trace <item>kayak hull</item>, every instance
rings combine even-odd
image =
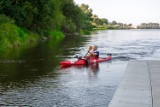
[[[65,66],[79,65],[84,65],[96,63],[108,61],[112,59],[112,56],[109,56],[105,58],[97,58],[99,59],[95,58],[90,58],[88,64],[87,61],[84,59],[78,59],[78,60],[74,62],[68,61],[64,61],[60,62],[60,65],[64,67]]]

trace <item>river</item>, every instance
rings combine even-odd
[[[55,41],[42,42],[38,45],[34,47],[26,49],[22,49],[0,57],[0,106],[15,106],[26,107],[30,106],[37,107],[103,107],[107,107],[113,96],[116,90],[118,85],[122,79],[127,65],[129,60],[149,60],[156,60],[160,59],[160,30],[107,30],[105,31],[98,31],[94,32],[89,36],[67,36],[64,40],[60,41]],[[108,53],[112,53],[113,59],[108,62],[100,63],[99,65],[84,67],[71,67],[64,69],[60,69],[59,62],[65,60],[76,60],[73,55],[83,55],[86,53],[89,46],[94,44],[98,45],[101,57],[105,57]]]

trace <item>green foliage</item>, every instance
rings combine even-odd
[[[132,27],[132,24],[126,25],[128,24],[118,23],[116,21],[110,22],[105,18],[100,18],[96,15],[93,15],[92,10],[88,5],[84,4],[80,5],[80,6],[75,4],[73,0],[1,0],[0,3],[0,52],[8,48],[9,49],[15,47],[24,46],[28,46],[26,45],[31,44],[38,43],[36,42],[40,39],[48,40],[47,39],[61,40],[64,36],[64,33],[71,34],[76,33],[80,33],[85,35],[89,35],[92,30],[116,29],[127,29]]]
[[[84,14],[83,16],[84,20],[82,30],[87,30],[88,31],[92,30],[94,26],[92,25],[93,17],[92,19],[93,14],[92,13],[92,9],[90,9],[88,5],[84,4],[81,4],[80,7]]]
[[[90,32],[92,31],[88,30],[82,30],[79,32],[83,35],[90,35],[91,33]]]
[[[64,37],[64,33],[60,31],[56,30],[49,32],[50,37],[53,38],[60,39]]]
[[[97,30],[106,30],[108,28],[102,27],[97,27],[92,29],[96,31]]]
[[[28,0],[23,0],[25,1],[19,0],[1,0],[0,8],[1,7],[2,7],[0,10],[1,15],[2,13],[8,16],[9,16],[14,19],[17,25],[29,29],[27,30],[35,31],[39,33],[42,29],[49,29],[60,28],[61,26],[61,24],[64,18],[60,10],[61,4],[62,1],[52,0],[32,0],[34,1]]]
[[[0,14],[5,14],[5,15],[10,17],[15,20],[15,24],[21,27],[25,28],[30,31],[35,32],[42,36],[50,35],[48,31],[61,30],[67,33],[81,32],[79,31],[83,29],[91,30],[94,27],[91,25],[92,15],[92,9],[90,9],[88,5],[82,4],[79,8],[79,6],[75,4],[73,0],[26,0],[1,0],[0,5]]]
[[[85,20],[85,13],[77,6],[79,5],[75,5],[73,1],[74,0],[66,0],[63,4],[62,10],[64,17],[65,15],[65,20],[63,24],[62,29],[63,31],[68,33],[81,32],[79,31],[83,28]]]
[[[5,23],[10,23],[14,24],[14,21],[10,19],[11,18],[4,16],[6,15],[1,14],[3,15],[0,15],[0,24]]]
[[[21,46],[21,45],[30,43],[32,41],[36,42],[37,40],[37,36],[36,36],[32,34],[30,34],[21,28],[17,27],[11,19],[3,15],[0,15],[0,49],[2,50],[8,48],[16,47]]]
[[[107,26],[109,23],[108,19],[104,18],[100,18],[96,15],[93,15],[92,18],[93,18],[92,25],[94,26],[93,30],[103,30],[107,28]]]
[[[94,26],[93,26],[92,22],[96,23],[96,25],[101,26],[105,23],[107,24],[108,19],[98,20],[100,19],[95,19],[93,18],[92,9],[90,9],[88,5],[83,4],[79,6],[74,3],[74,0],[1,0],[0,3],[0,47],[7,48],[15,47],[23,45],[28,43],[35,42],[40,38],[62,38],[64,37],[64,33],[74,33],[76,32],[84,34],[90,34],[90,31],[92,31]]]

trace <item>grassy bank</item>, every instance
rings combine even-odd
[[[30,47],[30,44],[35,44],[39,42],[39,41],[43,39],[44,40],[51,39],[55,38],[53,39],[60,39],[64,37],[64,34],[60,31],[56,30],[50,31],[43,31],[44,35],[45,36],[41,36],[37,33],[32,32],[20,27],[16,26],[14,20],[12,20],[4,15],[0,15],[0,52],[2,52],[6,50],[8,50],[12,48],[15,48],[24,46],[29,45]]]
[[[90,35],[92,30],[81,30],[80,33],[82,35]]]
[[[93,28],[93,31],[102,30],[114,30],[127,29],[135,29],[132,27],[120,27],[114,26],[110,26],[108,27],[97,27]]]
[[[98,30],[107,30],[107,28],[103,27],[97,27],[92,29],[95,31]]]
[[[35,1],[29,0],[21,1],[5,0],[1,0],[0,5],[0,51],[1,51],[13,48],[21,47],[26,45],[30,45],[32,43],[36,43],[42,40],[55,39],[59,40],[63,38],[64,36],[63,32],[67,34],[73,34],[76,32],[80,32],[83,28],[87,28],[91,26],[90,20],[91,22],[92,11],[88,7],[84,9],[84,12],[79,5],[75,4],[74,0],[57,0],[33,0]]]

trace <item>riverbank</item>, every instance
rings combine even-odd
[[[65,38],[65,34],[61,31],[60,30],[46,31],[46,35],[42,36],[41,36],[38,34],[27,30],[19,27],[15,25],[15,24],[10,21],[11,22],[1,23],[0,26],[0,54],[11,49],[22,48],[27,48],[35,46],[40,42],[41,42],[54,39],[59,41]],[[105,30],[111,30],[111,29],[102,27],[101,28],[97,27],[98,28],[94,28],[91,30],[81,30],[80,33],[67,34],[70,35],[90,35],[92,31]],[[118,30],[116,29],[112,29],[113,30]]]
[[[27,48],[35,46],[40,42],[43,41],[51,40],[53,39],[57,41],[64,39],[65,35],[65,33],[60,30],[56,29],[52,30],[44,30],[39,33],[35,32],[32,30],[28,30],[24,28],[20,27],[15,24],[15,21],[4,15],[0,15],[0,54],[1,54],[12,49],[23,48]],[[89,29],[91,30],[82,30],[78,33],[73,32],[71,33],[66,33],[66,35],[90,35],[90,34],[93,30]]]
[[[1,8],[0,11],[0,52],[11,49],[26,46],[30,46],[30,44],[35,44],[42,40],[45,41],[51,39],[59,39],[59,40],[63,39],[65,34],[70,35],[75,34],[86,35],[90,35],[92,31],[99,30],[115,29],[119,29],[120,27],[118,26],[123,26],[123,28],[127,26],[131,26],[133,24],[129,24],[117,23],[116,21],[110,22],[105,18],[100,18],[96,15],[91,12],[93,12],[91,8],[86,4],[83,4],[79,5],[75,4],[74,0],[68,1],[61,1],[57,2],[50,0],[47,3],[45,0],[33,2],[31,1],[27,1],[23,2],[17,1],[16,3],[12,3],[12,1],[8,1],[2,0],[2,3],[0,3]]]
[[[20,27],[15,24],[15,21],[4,15],[0,15],[0,54],[11,49],[15,49],[21,47],[23,48],[24,47],[26,48],[34,46],[41,41],[45,41],[53,39],[60,40],[62,40],[65,36],[65,35],[64,31],[56,29],[50,30],[43,30],[39,32],[41,33],[36,32],[33,30],[32,29],[28,30],[26,28]],[[120,29],[113,26],[111,27],[107,26],[109,27],[96,27],[80,30],[81,31],[76,33],[74,32],[70,32],[69,35],[90,35],[92,31],[103,30],[111,30],[109,29],[115,30]]]
[[[14,21],[9,18],[5,16],[1,16],[0,19],[0,53],[5,52],[3,51],[7,51],[13,48],[24,47],[24,46],[28,46],[28,47],[32,45],[30,44],[36,44],[42,40],[45,41],[49,39],[63,39],[64,37],[64,33],[59,30],[48,31],[44,31],[45,35],[44,36],[40,36],[38,33],[29,31],[24,28],[20,27],[17,26]]]
[[[42,40],[44,41],[52,39],[63,39],[65,34],[73,34],[76,32],[80,33],[82,29],[83,34],[89,33],[86,30],[93,28],[92,27],[91,23],[92,19],[92,14],[93,16],[91,9],[86,5],[78,6],[80,5],[75,4],[74,0],[64,1],[61,0],[57,2],[57,1],[50,0],[46,2],[45,0],[32,2],[34,1],[23,1],[25,2],[17,1],[16,3],[11,1],[2,0],[0,4],[0,16],[0,52],[11,49],[19,47],[23,47],[25,45],[35,44],[40,41]]]
[[[48,32],[49,34],[50,32],[49,36],[41,36],[35,33],[27,31],[14,25],[9,25],[9,29],[8,26],[8,24],[5,24],[0,26],[0,34],[1,32],[0,37],[1,37],[0,44],[0,52],[2,52],[9,49],[13,48],[17,48],[27,46],[28,44],[28,47],[32,45],[30,44],[36,44],[40,42],[40,41],[44,41],[52,39],[56,39],[60,40],[64,38],[64,33],[60,31],[54,30],[56,31]]]
[[[93,31],[102,30],[122,30],[125,29],[123,30],[132,29],[136,29],[132,27],[126,27],[114,26],[109,26],[107,27],[97,27],[93,28]]]

